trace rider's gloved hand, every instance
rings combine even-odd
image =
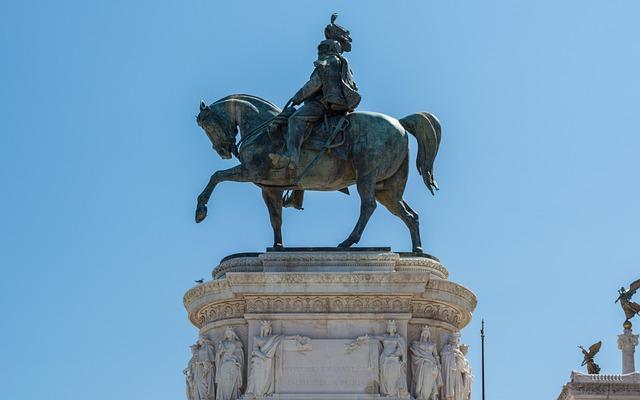
[[[281,113],[276,116],[272,123],[272,124],[277,125],[285,125],[287,122],[290,116],[296,111],[295,107],[291,106],[286,108],[281,112]]]
[[[293,106],[296,106],[302,103],[303,101],[302,97],[302,93],[299,91],[293,96],[294,97],[290,100]]]

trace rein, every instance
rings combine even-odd
[[[240,153],[244,147],[240,147],[244,144],[245,146],[251,143],[265,132],[267,127],[279,116],[277,115],[272,118],[268,120],[256,127],[252,129],[239,140],[236,144],[236,148],[239,148]],[[292,102],[291,98],[285,105],[282,110],[285,110]]]

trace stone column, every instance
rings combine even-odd
[[[635,372],[635,362],[634,357],[635,349],[639,342],[638,335],[632,333],[631,324],[626,322],[624,325],[624,333],[618,336],[618,346],[622,353],[622,374],[626,374]]]

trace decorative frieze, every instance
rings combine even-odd
[[[192,288],[186,292],[183,298],[183,303],[186,308],[188,308],[190,303],[195,299],[204,295],[208,293],[217,293],[222,292],[229,289],[229,284],[227,280],[213,280],[198,285]]]
[[[310,273],[304,272],[296,273],[291,272],[287,273],[257,273],[235,274],[226,277],[232,285],[249,284],[271,285],[276,284],[359,284],[374,283],[378,284],[397,283],[414,283],[421,280],[426,284],[429,278],[428,275],[421,273],[400,273],[396,274],[368,272],[332,273]]]
[[[201,327],[206,324],[220,320],[236,318],[243,318],[245,311],[245,303],[242,299],[241,301],[233,301],[221,303],[209,304],[199,309],[191,318],[192,321],[196,326]]]
[[[304,296],[246,296],[246,313],[253,313],[333,313],[403,313],[410,312],[411,296]]]
[[[411,302],[411,312],[413,318],[421,318],[437,320],[446,322],[458,328],[465,326],[470,318],[459,310],[451,306],[441,303],[437,303],[430,301],[414,301]]]

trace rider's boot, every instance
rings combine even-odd
[[[298,168],[300,153],[300,149],[305,132],[308,127],[307,123],[303,121],[297,121],[293,117],[289,122],[287,132],[287,136],[285,142],[286,149],[282,154],[274,153],[268,154],[275,168],[284,168],[286,167],[292,170],[296,170]]]

